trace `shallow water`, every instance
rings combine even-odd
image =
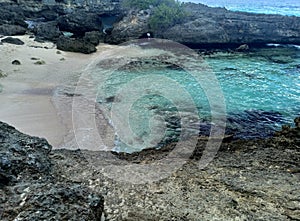
[[[216,74],[222,87],[226,99],[227,111],[229,114],[244,111],[259,110],[271,112],[279,112],[287,122],[291,122],[294,117],[299,114],[300,106],[300,70],[299,66],[300,60],[300,50],[293,48],[278,48],[260,49],[248,54],[240,54],[221,56],[216,55],[215,57],[207,58],[206,60],[212,68]]]
[[[211,106],[205,90],[199,82],[187,71],[176,65],[167,63],[162,59],[158,61],[155,56],[164,51],[147,50],[143,49],[143,57],[137,58],[129,51],[133,49],[125,49],[129,57],[133,56],[129,62],[119,65],[113,70],[108,71],[109,62],[118,63],[118,59],[112,59],[106,64],[100,61],[97,67],[91,71],[94,80],[97,84],[98,90],[97,101],[106,114],[116,131],[115,150],[131,152],[152,146],[160,146],[181,139],[183,122],[188,122],[185,137],[201,134],[206,135],[210,134],[212,112],[216,112],[216,108]],[[257,49],[247,53],[220,53],[205,57],[203,63],[217,79],[216,85],[220,83],[226,106],[227,134],[234,134],[235,138],[250,139],[270,136],[284,124],[293,124],[293,119],[300,114],[300,50],[295,47],[268,47],[270,48]],[[189,65],[195,65],[191,61]]]
[[[176,61],[168,57],[172,49],[160,44],[160,49],[148,47],[146,42],[140,47],[134,46],[103,46],[101,51],[90,57],[68,57],[62,64],[54,50],[50,51],[51,59],[47,57],[45,66],[41,67],[33,65],[30,59],[22,65],[22,69],[6,78],[0,81],[5,88],[0,97],[3,104],[1,119],[32,135],[46,137],[55,147],[72,148],[77,148],[81,138],[85,148],[87,141],[98,135],[105,137],[102,141],[112,149],[115,144],[116,150],[131,152],[154,146],[159,147],[167,143],[187,138],[194,135],[209,135],[211,131],[211,120],[212,112],[217,116],[222,108],[223,95],[226,106],[227,134],[234,134],[236,138],[244,139],[265,137],[270,136],[284,124],[292,124],[295,117],[300,115],[300,50],[296,47],[283,47],[279,46],[253,50],[248,53],[219,53],[195,60],[189,53],[184,53],[176,47],[173,52],[179,54]],[[96,83],[96,91],[90,89],[94,87],[82,87],[83,91],[75,91],[81,86],[76,83],[78,79],[86,76],[77,66],[83,67],[94,59],[96,60],[85,68],[90,71],[92,82],[87,82],[92,85]],[[79,110],[81,116],[76,120],[74,104],[74,99],[87,96],[87,103],[83,103]],[[77,131],[86,131],[85,136],[73,138]],[[200,67],[199,72],[191,73],[189,67]],[[61,125],[65,125],[67,134],[60,134]],[[36,51],[30,51],[29,55],[25,54],[23,60],[34,55]],[[213,105],[207,100],[215,100],[220,102]],[[218,83],[223,92],[218,94]],[[57,61],[59,65],[47,65]],[[32,115],[36,113],[37,118],[27,117]],[[63,139],[64,145],[58,145]],[[78,121],[79,125],[73,125]],[[95,120],[97,125],[93,126]]]

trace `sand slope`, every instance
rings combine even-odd
[[[66,125],[66,121],[60,118],[69,118],[59,114],[56,106],[71,107],[69,105],[59,104],[53,105],[53,94],[58,87],[64,87],[76,83],[76,77],[80,75],[81,70],[85,68],[97,54],[87,55],[75,53],[59,52],[53,43],[41,43],[35,42],[27,36],[19,36],[18,38],[25,42],[25,45],[18,45],[6,44],[0,45],[0,69],[9,76],[0,79],[0,83],[3,87],[3,91],[0,94],[0,120],[10,124],[14,126],[21,131],[28,134],[45,138],[55,147],[59,147],[69,130],[70,125]],[[13,65],[12,61],[18,59],[22,65]],[[101,45],[98,50],[104,50],[110,46]],[[44,61],[46,64],[34,64],[38,61]],[[70,110],[64,110],[65,114],[70,112]],[[70,104],[70,101],[65,101]]]

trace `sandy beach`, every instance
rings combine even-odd
[[[66,99],[53,102],[53,94],[60,87],[64,88],[76,83],[77,76],[79,76],[81,71],[89,64],[98,53],[112,46],[102,44],[98,48],[99,52],[89,55],[59,51],[53,43],[40,43],[36,42],[28,36],[18,36],[18,38],[26,43],[23,45],[16,45],[4,43],[0,48],[1,59],[0,60],[0,70],[8,76],[0,79],[0,83],[3,87],[3,91],[0,94],[0,101],[1,105],[0,112],[0,120],[14,126],[19,130],[30,135],[46,138],[54,148],[60,148],[69,131],[71,130],[71,105],[72,97],[65,96]],[[22,65],[12,65],[13,60],[19,60]],[[35,64],[37,62],[42,64]]]

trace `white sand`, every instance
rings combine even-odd
[[[0,120],[9,124],[15,127],[19,130],[27,134],[46,138],[54,148],[64,147],[63,143],[65,139],[72,127],[70,124],[71,118],[71,111],[70,106],[72,98],[66,99],[65,103],[62,101],[54,103],[52,95],[56,88],[61,86],[65,87],[76,82],[76,77],[94,58],[98,54],[87,55],[76,53],[62,52],[58,54],[54,44],[50,43],[39,43],[35,42],[27,36],[18,36],[18,38],[24,41],[25,45],[17,46],[19,45],[6,44],[0,45],[0,70],[8,74],[8,77],[0,79],[0,83],[3,87],[3,91],[0,94]],[[97,50],[100,52],[111,47],[107,45],[100,45]],[[33,64],[37,61],[30,58],[37,58],[46,62],[42,65]],[[18,59],[22,65],[12,65],[12,61]]]
[[[25,45],[15,45],[4,43],[4,45],[0,45],[0,70],[6,73],[8,76],[4,78],[0,78],[0,83],[3,87],[3,91],[0,94],[0,120],[9,124],[15,127],[22,132],[34,136],[45,137],[54,148],[58,148],[77,149],[77,148],[99,150],[111,150],[114,146],[114,139],[115,133],[107,121],[104,116],[109,116],[90,98],[89,94],[95,95],[88,82],[84,87],[82,92],[78,92],[80,99],[78,111],[72,104],[77,96],[73,97],[75,88],[79,78],[88,65],[92,63],[96,67],[101,66],[98,71],[106,70],[110,71],[122,64],[122,59],[125,55],[130,58],[155,56],[167,53],[163,50],[154,49],[150,50],[142,50],[138,47],[127,47],[113,46],[102,44],[98,47],[98,52],[88,55],[76,53],[62,52],[58,53],[54,44],[50,43],[39,43],[35,42],[27,36],[19,36],[18,38],[24,41]],[[13,65],[12,61],[18,59],[22,65]],[[41,65],[35,64],[38,60],[46,63]],[[85,79],[83,74],[81,79]],[[97,135],[101,138],[96,139]],[[105,75],[105,71],[101,74]],[[95,111],[95,103],[97,107]]]

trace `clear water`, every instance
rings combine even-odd
[[[226,55],[222,56],[218,55],[206,59],[216,74],[220,83],[225,97],[227,109],[227,113],[229,120],[228,127],[234,130],[237,136],[241,138],[254,138],[272,135],[275,130],[279,130],[283,124],[293,124],[293,119],[300,115],[300,49],[289,47],[276,47],[278,48],[260,49],[247,54],[242,54]]]
[[[270,49],[262,49],[246,54],[238,54],[222,56],[218,55],[205,59],[213,69],[219,80],[226,98],[227,112],[233,112],[249,110],[254,110],[275,111],[279,112],[285,116],[289,116],[291,113],[295,113],[295,109],[300,109],[300,71],[299,67],[300,59],[300,50],[289,48],[274,48]]]
[[[292,46],[278,46],[254,50],[248,53],[218,53],[204,58],[207,65],[217,77],[225,99],[226,107],[227,129],[226,133],[235,135],[235,138],[249,139],[266,137],[270,136],[284,124],[293,124],[294,118],[300,115],[300,49]],[[151,146],[150,135],[153,129],[157,130],[157,135],[161,134],[157,139],[163,141],[158,146],[178,139],[181,123],[178,113],[178,105],[174,105],[174,100],[183,106],[184,118],[191,123],[189,129],[192,135],[199,134],[209,135],[211,110],[207,97],[202,88],[190,74],[181,69],[163,68],[157,66],[134,64],[138,67],[116,69],[108,77],[101,71],[94,72],[94,77],[99,84],[98,102],[111,111],[116,108],[119,116],[128,116],[129,127],[135,134],[135,140],[128,143],[137,142],[137,146],[129,147],[117,139],[116,144],[120,151],[132,152]],[[193,111],[182,90],[190,95],[198,112]],[[156,75],[155,80],[147,79],[150,75]],[[163,128],[157,127],[162,121],[165,122]],[[170,82],[165,79],[172,79],[175,83]],[[135,85],[131,83],[137,81]]]
[[[239,0],[180,0],[183,2],[188,2],[201,3],[209,6],[216,7],[224,7],[228,9],[228,10],[248,12],[258,13],[273,14],[289,15],[290,16],[294,15],[295,16],[300,16],[300,1],[298,0],[285,0],[281,1],[269,0],[247,0],[243,1]]]

